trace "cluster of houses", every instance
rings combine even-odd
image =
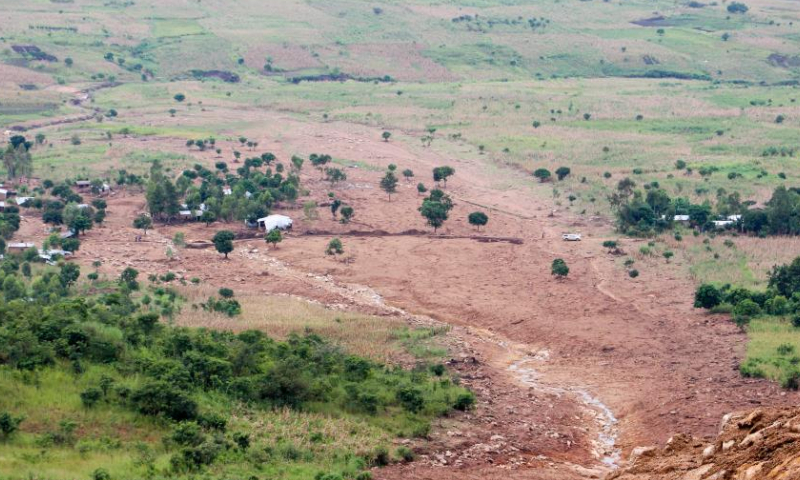
[[[737,224],[741,220],[742,216],[740,215],[729,215],[723,220],[713,220],[712,222],[716,228],[722,229]],[[690,221],[690,215],[674,215],[673,221],[684,224],[688,224]],[[667,218],[662,215],[662,219]]]

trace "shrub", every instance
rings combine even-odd
[[[171,441],[178,445],[185,446],[197,446],[203,443],[205,437],[199,425],[195,422],[180,422],[175,428],[170,436]]]
[[[232,289],[228,288],[220,288],[218,292],[221,297],[226,299],[231,298],[235,295]]]
[[[101,400],[103,396],[103,391],[99,388],[95,387],[91,387],[80,393],[80,397],[83,404],[86,408],[91,408],[95,405]]]
[[[145,384],[131,394],[131,402],[141,414],[157,416],[162,415],[177,421],[195,419],[198,414],[198,406],[192,399],[176,386],[165,381],[152,381]]]
[[[710,309],[722,303],[722,295],[719,289],[710,284],[702,284],[696,291],[695,295],[694,306],[696,308]]]
[[[635,278],[639,276],[639,274],[638,270],[634,269],[633,269],[628,272],[629,277],[634,278]]]
[[[383,446],[380,446],[375,449],[371,463],[375,466],[385,466],[389,465],[390,461],[390,457],[389,452],[387,448]]]
[[[24,420],[24,416],[14,416],[8,412],[2,412],[0,415],[0,433],[3,439],[7,439],[18,430],[19,426]]]
[[[411,449],[405,446],[399,446],[396,452],[397,457],[407,462],[411,462],[415,459],[415,455]]]
[[[566,263],[563,259],[558,258],[553,261],[551,267],[551,274],[559,278],[563,278],[567,276],[569,272],[569,268]]]
[[[757,303],[748,298],[741,301],[734,306],[733,315],[734,320],[739,328],[747,325],[752,318],[761,314],[761,309]]]
[[[99,469],[94,470],[91,475],[92,480],[111,480],[111,476],[108,472],[108,471],[102,468],[97,468]]]
[[[422,410],[424,406],[424,398],[420,390],[411,386],[407,386],[397,389],[396,398],[405,409],[412,413],[416,413]]]
[[[464,411],[468,410],[474,405],[476,400],[474,394],[471,392],[466,392],[459,395],[456,399],[452,407],[457,410]]]
[[[796,348],[792,345],[787,343],[783,343],[778,346],[776,350],[779,355],[784,356],[794,353],[795,349]]]

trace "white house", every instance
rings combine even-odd
[[[690,220],[690,216],[688,215],[675,215],[673,219],[674,221],[679,222],[689,222]]]
[[[269,232],[275,229],[284,230],[291,230],[293,222],[291,218],[287,216],[281,215],[269,215],[271,216],[264,217],[257,220],[257,224],[259,227],[263,227],[266,232]]]

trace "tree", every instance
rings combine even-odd
[[[449,166],[443,166],[441,167],[437,167],[433,169],[433,179],[437,184],[441,181],[445,182],[444,183],[444,187],[446,188],[448,178],[455,174],[455,169]]]
[[[3,152],[0,152],[0,157],[8,175],[9,179],[15,179],[21,176],[30,176],[33,172],[33,167],[32,158],[29,150],[32,144],[20,136],[14,136]],[[22,140],[16,143],[12,140],[15,138],[21,138]]]
[[[418,196],[427,192],[427,189],[424,184],[420,182],[417,186]]]
[[[354,214],[354,210],[351,206],[347,205],[346,205],[341,208],[341,214],[342,216],[341,223],[346,224],[350,222]]]
[[[710,309],[715,307],[722,303],[722,292],[714,286],[710,284],[701,284],[695,292],[694,307],[698,308]]]
[[[543,168],[539,168],[533,172],[533,176],[538,179],[539,179],[540,183],[543,183],[549,180],[551,176],[551,172],[547,169]]]
[[[139,274],[138,270],[131,267],[128,267],[122,271],[120,275],[120,283],[126,286],[130,290],[137,290],[138,286],[137,278]]]
[[[326,180],[330,182],[332,187],[340,181],[344,181],[347,177],[344,171],[338,168],[332,167],[334,168],[325,168],[325,172]]]
[[[267,233],[265,237],[265,242],[268,244],[272,244],[275,248],[283,239],[283,237],[280,230],[276,228]]]
[[[304,163],[304,159],[301,157],[294,155],[291,158],[291,162],[293,166],[294,169],[299,172],[301,170]]]
[[[476,226],[479,231],[481,227],[486,225],[488,222],[488,217],[485,213],[478,211],[468,214],[468,220],[471,225]]]
[[[562,166],[555,170],[555,172],[559,181],[560,181],[567,177],[571,172],[571,171],[569,167]]]
[[[184,94],[180,93],[177,94],[173,96],[174,100],[178,102],[182,102],[184,101],[186,97]]]
[[[142,229],[145,235],[147,234],[147,230],[152,227],[152,221],[151,217],[144,214],[141,214],[133,220],[133,227],[138,229]]]
[[[80,246],[80,240],[76,238],[68,238],[61,241],[61,248],[66,251],[70,252],[74,252],[79,250]]]
[[[392,171],[387,171],[383,178],[381,179],[380,184],[381,189],[385,191],[388,195],[391,202],[391,194],[396,192],[398,180]]]
[[[768,286],[787,298],[792,298],[793,294],[800,291],[800,256],[794,259],[791,263],[773,267],[773,269],[769,274],[769,281]]]
[[[664,258],[665,258],[667,263],[669,263],[670,259],[674,256],[674,253],[671,251],[664,251],[663,254]]]
[[[680,159],[678,159],[677,161],[676,159],[675,165],[676,169],[681,170],[685,169],[687,165],[687,164],[684,160]]]
[[[449,212],[452,208],[452,202],[450,198],[440,190],[435,189],[431,191],[429,198],[424,199],[419,210],[422,216],[426,219],[428,224],[434,228],[434,233],[448,218]]]
[[[212,240],[217,251],[224,254],[226,259],[228,258],[228,253],[232,252],[234,248],[233,241],[235,237],[234,233],[226,230],[222,230],[217,232],[214,236]]]
[[[333,199],[330,205],[330,207],[333,219],[335,219],[337,214],[338,209],[339,209],[342,204],[341,200],[337,199]]]
[[[407,169],[403,170],[402,174],[408,182],[410,179],[414,177],[414,172],[410,169]]]
[[[737,14],[742,14],[746,13],[749,9],[744,3],[737,2],[733,2],[727,6],[727,12]]]
[[[200,217],[200,220],[206,224],[206,227],[211,226],[209,225],[215,221],[216,221],[216,214],[213,212],[209,210],[204,210]]]
[[[59,278],[61,283],[64,288],[68,288],[75,283],[78,279],[80,275],[80,269],[78,265],[71,262],[67,262],[60,265]]]
[[[567,276],[569,272],[569,268],[564,260],[560,258],[556,258],[558,259],[553,260],[551,267],[551,274],[559,278],[563,278]]]
[[[19,426],[24,420],[25,417],[21,416],[14,416],[8,412],[4,412],[0,413],[0,434],[4,440],[8,439],[10,436],[18,430]]]
[[[328,244],[325,253],[328,255],[336,255],[344,253],[342,242],[339,238],[333,238]]]
[[[386,131],[385,130],[382,134],[382,137],[385,142],[388,142],[392,134],[390,132]]]

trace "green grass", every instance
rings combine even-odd
[[[776,317],[760,317],[752,320],[747,327],[748,342],[746,357],[743,363],[743,372],[749,372],[754,376],[759,376],[782,382],[800,370],[800,329],[792,326],[788,319]]]

